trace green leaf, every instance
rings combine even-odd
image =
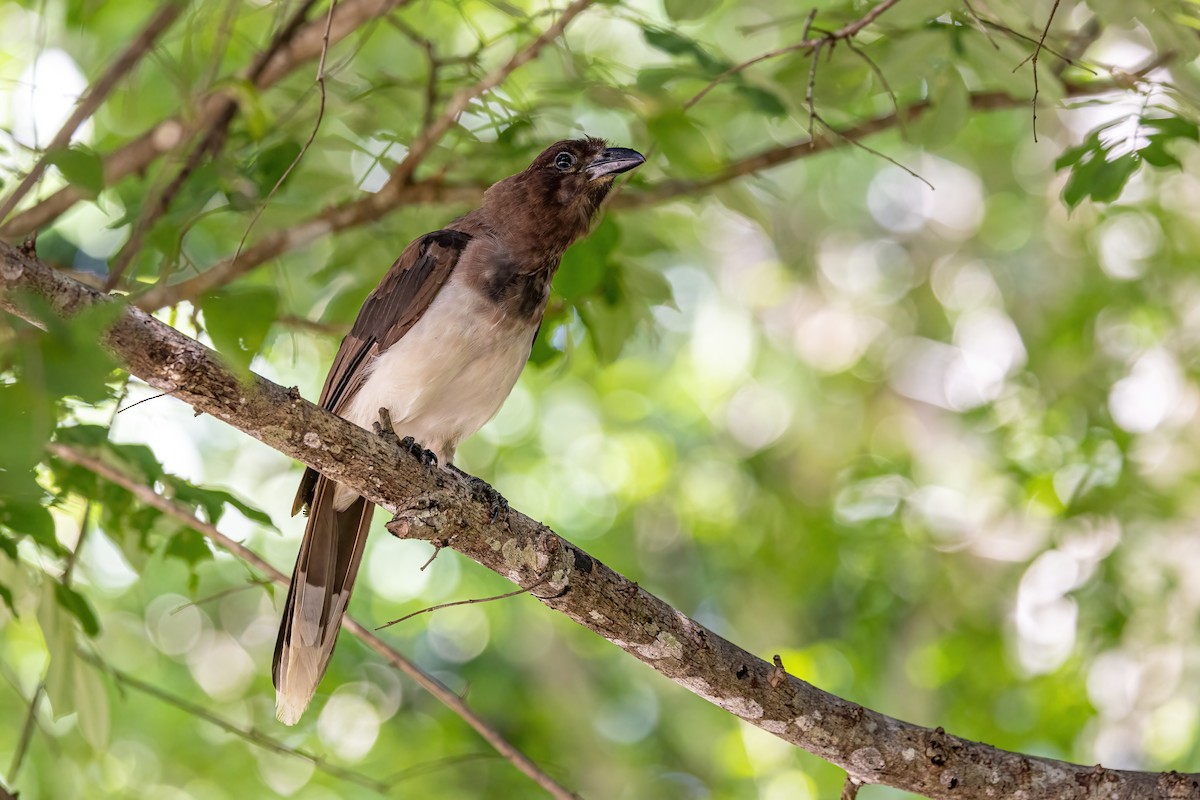
[[[51,705],[53,715],[56,720],[74,710],[74,697],[73,664],[77,657],[75,647],[74,626],[68,623],[56,599],[58,583],[46,580],[43,585],[43,595],[37,607],[37,618],[47,650],[49,659],[44,679],[45,691]]]
[[[27,536],[37,543],[53,552],[61,554],[66,552],[56,538],[54,521],[48,509],[40,503],[35,501],[16,502],[9,500],[0,500],[0,524],[15,534],[19,539]]]
[[[611,268],[610,259],[620,238],[618,225],[613,215],[606,215],[590,236],[567,251],[554,282],[554,290],[569,302],[573,303],[595,290],[600,283],[606,270]]]
[[[64,177],[69,183],[91,195],[97,195],[104,187],[103,163],[99,154],[89,148],[79,145],[73,145],[67,148],[49,151],[46,155],[46,163],[58,168]]]
[[[1195,141],[1200,141],[1200,127],[1194,122],[1175,116],[1170,117],[1150,118],[1142,118],[1140,123],[1141,127],[1155,130],[1167,138],[1183,138]]]
[[[117,444],[105,442],[103,447],[119,457],[126,466],[131,467],[142,479],[143,483],[150,484],[158,480],[164,475],[164,471],[153,451],[147,445],[125,444]]]
[[[41,462],[56,419],[56,404],[34,380],[19,380],[14,383],[0,383],[0,459],[0,507],[10,503],[39,502],[45,493],[36,480],[35,467]]]
[[[78,713],[78,724],[81,735],[95,751],[102,752],[108,747],[110,728],[109,698],[106,684],[99,673],[98,669],[76,657],[74,661],[74,679],[73,683],[75,706]]]
[[[248,375],[250,362],[263,346],[268,332],[278,313],[279,297],[275,290],[265,287],[236,288],[209,295],[203,300],[201,306],[207,331],[217,349],[243,376]]]
[[[2,552],[11,560],[16,561],[18,556],[17,545],[17,540],[11,537],[0,530],[0,552]]]
[[[758,86],[739,82],[734,87],[735,92],[750,101],[756,110],[760,111],[771,117],[786,117],[788,113],[787,105],[773,92]]]
[[[1077,146],[1064,151],[1055,162],[1055,167],[1056,171],[1072,166],[1078,163],[1090,152],[1099,149],[1099,139],[1094,137],[1090,137],[1084,142]]]
[[[614,362],[620,354],[634,327],[634,319],[627,306],[620,304],[610,304],[601,299],[593,299],[578,308],[580,316],[586,327],[598,360],[605,364]]]
[[[970,116],[971,106],[970,94],[957,68],[951,64],[939,72],[933,82],[929,93],[933,103],[931,110],[915,126],[919,140],[930,149],[939,149],[952,142],[965,125]]]
[[[677,109],[671,109],[649,119],[646,124],[651,135],[660,146],[665,157],[676,167],[686,173],[699,174],[715,171],[719,165],[719,161],[712,149],[703,131],[681,111]]]
[[[109,435],[108,427],[89,424],[78,424],[61,427],[55,431],[55,439],[63,444],[89,448],[102,446],[107,443]]]
[[[105,334],[122,310],[122,302],[101,303],[82,309],[68,321],[55,314],[44,301],[36,297],[27,297],[24,305],[42,324],[44,332],[21,347],[18,353],[18,365],[21,373],[54,398],[77,397],[87,403],[97,403],[112,396],[108,383],[117,364],[101,344]]]
[[[164,551],[164,555],[179,559],[190,567],[194,567],[200,562],[212,560],[213,554],[204,536],[191,528],[183,528],[170,538]]]
[[[1156,137],[1151,137],[1148,144],[1139,151],[1140,156],[1149,164],[1158,168],[1182,167],[1180,160],[1172,154],[1166,151],[1165,146],[1169,140]]]
[[[100,628],[99,623],[88,601],[79,593],[65,584],[56,581],[54,585],[55,599],[59,605],[73,615],[81,625],[85,633],[90,637],[95,637],[99,632]]]
[[[630,297],[636,298],[647,306],[664,305],[674,306],[674,299],[671,284],[660,272],[650,269],[635,261],[625,262],[621,277],[625,287],[626,294]]]
[[[680,56],[690,56],[709,77],[715,77],[730,68],[731,64],[708,53],[701,45],[677,32],[655,27],[643,26],[643,35],[646,42],[652,47],[668,54]]]
[[[671,31],[659,28],[643,27],[643,34],[645,41],[654,48],[672,55],[685,55],[693,52],[697,45],[689,39]]]
[[[219,84],[237,98],[240,114],[250,135],[255,141],[259,141],[270,131],[272,118],[262,98],[262,94],[252,81],[239,78],[231,78]]]
[[[1090,194],[1094,202],[1109,202],[1116,200],[1132,175],[1136,172],[1140,165],[1139,160],[1135,154],[1129,153],[1112,160],[1104,162],[1093,174],[1090,184]]]
[[[288,140],[274,145],[261,152],[257,157],[250,172],[250,176],[258,188],[258,194],[259,198],[265,198],[280,179],[294,162],[301,151],[302,147],[298,141]]]
[[[273,528],[273,523],[268,514],[249,505],[235,495],[225,490],[196,486],[174,476],[166,476],[165,481],[170,485],[175,499],[190,506],[203,508],[208,521],[214,524],[219,521],[226,505],[232,506],[249,519],[265,526]]]
[[[15,608],[13,595],[10,589],[3,584],[0,584],[0,600],[2,600],[13,616],[17,616],[17,611]]]
[[[672,20],[681,21],[698,19],[712,12],[721,5],[721,0],[664,0],[664,7],[667,14]]]

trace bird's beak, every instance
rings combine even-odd
[[[601,178],[613,176],[633,169],[645,162],[645,157],[636,151],[628,148],[607,148],[597,155],[585,169],[590,180],[597,180]]]

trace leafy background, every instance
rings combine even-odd
[[[470,106],[417,171],[468,193],[520,168],[550,141],[587,132],[650,153],[594,233],[566,256],[532,363],[498,418],[460,450],[460,466],[493,482],[514,504],[725,636],[827,690],[896,716],[1006,748],[1112,767],[1195,770],[1200,759],[1197,369],[1200,359],[1197,5],[1194,0],[1062,2],[1045,43],[1075,63],[1040,52],[1037,142],[1032,131],[1030,57],[1052,2],[901,0],[848,46],[824,47],[814,76],[808,52],[789,52],[728,77],[692,107],[686,102],[735,63],[803,39],[808,11],[778,0],[598,3],[572,24],[563,40]],[[94,473],[45,454],[49,438],[123,469],[289,568],[303,523],[288,516],[299,468],[281,455],[175,402],[124,378],[95,343],[111,312],[96,311],[62,324],[42,310],[46,334],[6,316],[0,334],[0,771],[22,797],[183,797],[534,796],[536,790],[455,717],[345,636],[311,711],[296,730],[276,724],[268,668],[282,596],[251,569]],[[106,183],[103,157],[167,117],[194,115],[207,88],[227,87],[242,103],[223,150],[193,173],[131,262],[126,290],[185,280],[233,254],[260,206],[251,241],[378,190],[426,123],[431,51],[438,103],[500,64],[554,18],[543,3],[414,1],[365,26],[329,51],[324,115],[312,145],[269,202],[265,200],[312,133],[319,100],[310,63],[264,92],[236,77],[292,8],[230,1],[191,7],[53,163],[39,195],[71,184],[90,196],[39,233],[38,253],[65,268],[102,277],[150,197],[180,169],[179,155]],[[842,773],[705,703],[526,597],[435,612],[387,630],[386,639],[450,685],[548,771],[588,797],[815,798],[835,795]],[[403,244],[471,206],[453,199],[403,208],[274,258],[230,284],[159,313],[239,364],[315,397],[339,335]],[[0,5],[0,192],[29,168],[79,94],[155,9],[151,4],[44,0]],[[422,572],[429,546],[389,538],[379,520],[351,611],[373,625],[434,603],[508,591],[500,578],[446,551]],[[820,119],[840,130],[929,102],[866,141],[885,160],[816,127],[822,153],[793,147],[772,168],[724,181],[727,166],[808,138],[810,93]],[[818,1],[814,34],[860,19],[869,3]]]

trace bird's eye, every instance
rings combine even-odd
[[[571,153],[563,151],[559,153],[555,158],[554,163],[555,167],[561,171],[566,171],[572,168],[576,164],[576,159]]]

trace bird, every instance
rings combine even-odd
[[[456,447],[497,414],[527,362],[546,308],[552,281],[565,250],[588,233],[616,177],[641,165],[646,158],[634,149],[610,146],[602,139],[588,137],[559,141],[540,153],[525,170],[496,182],[484,192],[482,206],[411,242],[365,301],[354,324],[341,343],[321,391],[320,406],[370,431],[389,418],[393,430],[380,432],[421,444],[430,468],[452,468]],[[272,666],[277,718],[286,725],[295,725],[311,701],[329,663],[361,561],[374,505],[350,489],[307,467],[297,492],[292,514],[307,510],[307,520],[283,611]]]

